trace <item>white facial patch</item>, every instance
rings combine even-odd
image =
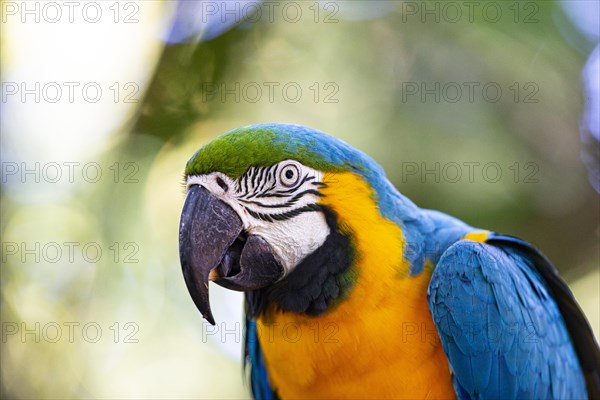
[[[249,234],[257,235],[265,239],[273,248],[287,275],[307,256],[313,252],[323,244],[330,232],[323,213],[317,205],[320,197],[319,190],[323,173],[307,167],[294,160],[286,160],[270,167],[252,167],[238,179],[234,180],[224,174],[217,172],[199,176],[188,176],[186,184],[188,189],[193,185],[201,185],[234,209],[240,217],[245,231]]]

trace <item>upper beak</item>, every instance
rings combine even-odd
[[[276,282],[283,276],[283,269],[270,245],[261,236],[251,235],[244,240],[243,225],[239,216],[231,207],[203,187],[196,185],[189,189],[182,211],[179,232],[179,252],[184,278],[192,299],[201,313],[211,324],[215,324],[209,304],[208,287],[209,279],[227,288],[241,291],[254,290]]]

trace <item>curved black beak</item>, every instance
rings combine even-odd
[[[179,232],[179,252],[184,278],[190,294],[195,304],[205,319],[214,326],[215,322],[210,308],[208,290],[209,279],[229,289],[243,291],[254,290],[276,282],[283,276],[283,269],[271,247],[263,238],[255,235],[246,236],[243,230],[243,224],[237,213],[227,204],[201,186],[195,185],[189,189],[182,211]]]

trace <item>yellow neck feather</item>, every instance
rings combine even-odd
[[[431,272],[425,272],[417,276],[409,276],[409,263],[403,258],[404,238],[400,227],[380,215],[371,187],[360,177],[352,173],[328,174],[323,178],[327,186],[320,190],[325,195],[320,202],[337,213],[339,228],[352,236],[357,253],[356,268],[358,275],[347,299],[322,316],[315,317],[272,310],[258,320],[259,338],[269,373],[270,381],[282,398],[371,398],[375,397],[414,398],[448,398],[454,396],[447,363],[427,305],[426,292]]]

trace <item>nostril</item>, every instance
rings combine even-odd
[[[216,183],[225,191],[223,192],[227,192],[229,188],[228,187],[228,186],[222,178],[218,177],[216,179]]]

